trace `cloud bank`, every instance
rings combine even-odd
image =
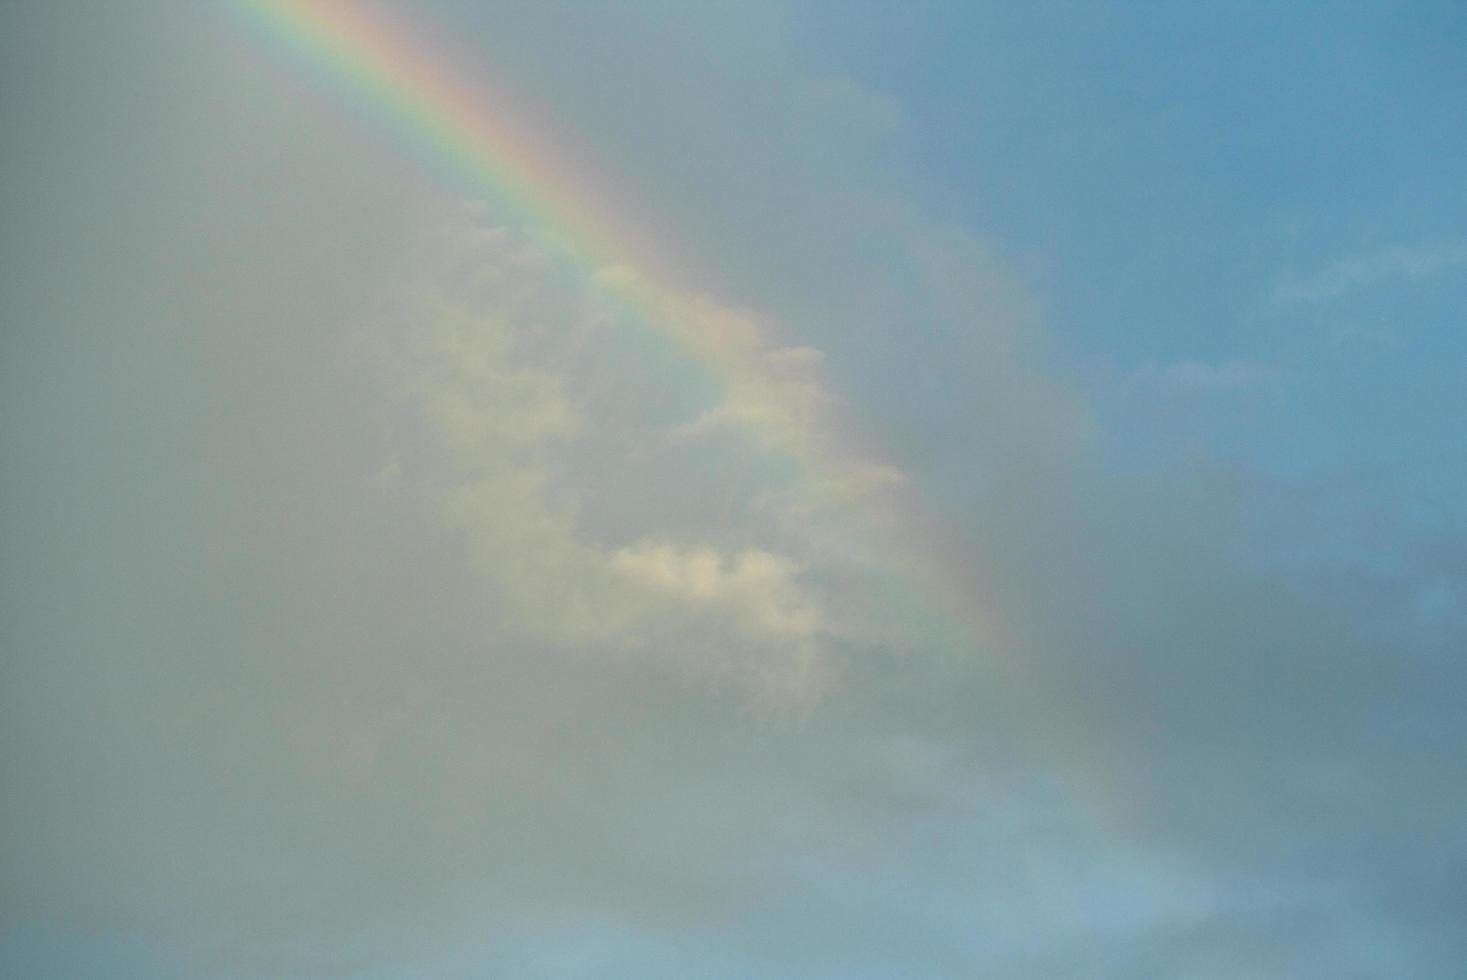
[[[900,135],[904,108],[863,86],[801,67],[778,7],[658,15],[552,6],[506,9],[486,45],[617,169],[665,189],[646,222],[689,243],[683,268],[647,284],[659,306],[748,370],[719,385],[585,278],[568,283],[527,232],[487,214],[315,87],[195,10],[100,13],[95,23],[15,11],[11,47],[71,52],[66,69],[5,57],[27,137],[4,208],[4,684],[0,686],[0,900],[6,964],[38,962],[34,937],[56,928],[78,949],[142,935],[194,975],[243,976],[1328,976],[1447,975],[1463,957],[1461,683],[1462,538],[1379,525],[1386,549],[1337,492],[1208,462],[1117,472],[1081,384],[1059,369],[1040,303],[994,241],[931,215],[907,195],[881,146]],[[1146,367],[1159,383],[1223,390],[1262,382],[1247,362]],[[1354,283],[1446,265],[1416,254],[1378,259],[1301,290],[1320,303]]]

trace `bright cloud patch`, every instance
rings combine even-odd
[[[626,331],[638,329],[598,309],[595,293],[569,298],[546,287],[550,269],[531,246],[465,218],[427,244],[418,281],[403,299],[401,339],[394,343],[409,417],[417,417],[437,451],[410,464],[403,450],[387,465],[391,473],[440,501],[445,516],[468,536],[475,565],[497,601],[505,602],[525,634],[541,640],[647,653],[712,676],[735,677],[761,699],[800,704],[817,695],[832,667],[831,632],[819,593],[802,581],[808,562],[831,562],[794,518],[770,528],[760,515],[776,500],[787,519],[795,500],[845,500],[903,480],[897,471],[856,457],[841,447],[837,405],[818,377],[819,350],[768,346],[751,316],[659,289],[656,302],[673,309],[686,331],[730,368],[731,384],[703,395],[691,423],[669,406],[641,402],[635,383],[607,373],[625,357]],[[690,468],[706,465],[698,443],[724,431],[749,440],[745,452],[799,460],[795,470],[775,465],[766,479],[747,483],[705,513],[702,530],[659,527],[656,512],[637,505],[644,488],[684,485]],[[592,497],[605,510],[610,496],[628,513],[621,530],[596,533],[582,521],[582,501]],[[614,452],[643,462],[615,483],[601,470],[580,473],[575,461]],[[511,274],[517,278],[513,293],[482,288]],[[415,440],[405,428],[398,441],[409,447]]]

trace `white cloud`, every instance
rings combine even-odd
[[[762,701],[804,705],[819,694],[831,667],[831,630],[818,599],[802,582],[803,564],[752,537],[747,518],[724,519],[678,538],[657,527],[655,511],[640,519],[653,530],[625,542],[592,540],[577,519],[582,496],[622,496],[635,509],[637,487],[615,487],[593,472],[577,480],[571,458],[609,440],[673,470],[642,472],[643,481],[678,484],[682,462],[654,452],[726,426],[754,434],[754,450],[822,454],[831,473],[843,473],[831,436],[829,410],[836,404],[814,374],[823,357],[814,349],[769,347],[752,317],[661,288],[654,301],[679,319],[685,342],[701,348],[730,371],[723,400],[691,424],[650,416],[617,403],[625,391],[595,391],[589,380],[596,358],[577,346],[599,349],[595,333],[625,328],[598,312],[594,294],[572,299],[533,284],[549,277],[520,254],[513,236],[465,223],[437,237],[425,264],[426,279],[407,292],[402,319],[411,325],[399,353],[408,401],[417,407],[440,456],[412,471],[395,457],[396,471],[442,501],[447,517],[467,534],[485,582],[513,614],[500,627],[542,642],[650,654],[713,678],[732,677]],[[509,261],[516,262],[517,289],[508,300],[502,292],[479,293],[473,285]],[[777,477],[735,503],[747,514],[788,479]],[[628,270],[606,270],[601,283],[635,281]],[[871,479],[853,461],[848,474],[853,481]],[[445,279],[439,269],[471,270]]]
[[[1300,306],[1316,306],[1332,302],[1352,293],[1394,280],[1418,281],[1467,265],[1467,244],[1458,242],[1410,246],[1394,245],[1366,254],[1343,258],[1307,277],[1289,279],[1277,285],[1270,306],[1275,311]]]
[[[823,616],[796,583],[800,567],[788,558],[752,548],[730,555],[711,548],[688,548],[669,543],[641,542],[610,554],[611,566],[642,586],[696,605],[732,607],[749,632],[759,635],[783,636],[798,641],[813,639],[826,630]]]
[[[1287,374],[1278,366],[1249,360],[1230,360],[1219,362],[1187,360],[1164,363],[1147,360],[1134,371],[1135,380],[1146,384],[1181,392],[1206,393],[1234,392],[1252,390],[1279,391],[1287,381]]]

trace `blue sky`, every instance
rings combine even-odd
[[[1456,4],[488,3],[377,5],[484,101],[511,100],[630,237],[658,243],[658,267],[567,271],[544,247],[546,214],[504,213],[425,146],[216,6],[159,2],[82,10],[14,3],[0,14],[0,540],[0,973],[21,977],[909,977],[1447,977],[1460,967],[1467,858],[1467,507],[1463,506],[1467,280],[1467,16]],[[745,366],[722,387],[609,293],[606,282],[637,274],[658,306]]]

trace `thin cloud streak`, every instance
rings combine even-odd
[[[1277,286],[1271,300],[1271,310],[1277,312],[1296,307],[1315,307],[1335,302],[1351,294],[1398,280],[1418,282],[1467,266],[1467,244],[1458,242],[1407,246],[1395,244],[1370,253],[1343,258],[1304,278],[1286,280]]]

